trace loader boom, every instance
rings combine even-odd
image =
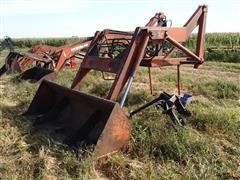
[[[191,64],[196,68],[204,62],[203,56],[204,50],[203,43],[204,43],[207,6],[203,5],[198,7],[198,8],[188,22],[182,27],[164,27],[160,26],[154,27],[150,27],[136,28],[128,47],[121,52],[117,57],[113,58],[106,57],[108,58],[101,57],[94,52],[94,49],[99,48],[99,43],[103,39],[104,35],[109,34],[108,36],[115,34],[115,39],[117,36],[117,32],[120,37],[120,32],[110,31],[97,32],[93,42],[91,43],[88,51],[72,84],[71,88],[78,89],[81,82],[90,70],[95,70],[113,73],[115,74],[115,79],[106,99],[116,101],[125,84],[126,84],[128,80],[135,72],[139,66],[151,67],[170,66],[174,65]],[[194,30],[199,25],[197,47],[195,54],[182,44],[190,37],[190,30]],[[159,55],[159,51],[151,57],[147,59],[146,55],[148,52],[147,47],[150,45],[155,46],[158,45],[163,50],[166,43],[171,44],[171,50],[164,52]],[[185,57],[171,57],[171,55],[177,48]]]

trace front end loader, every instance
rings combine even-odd
[[[165,23],[160,23],[156,26],[137,27],[134,32],[124,32],[111,30],[97,31],[89,46],[86,54],[76,75],[70,88],[63,87],[51,82],[44,80],[41,84],[35,96],[28,109],[24,114],[28,118],[33,120],[35,126],[45,131],[55,139],[70,145],[85,147],[91,144],[94,148],[94,155],[98,158],[127,147],[131,132],[130,122],[122,108],[129,92],[136,72],[140,66],[148,68],[166,66],[178,66],[186,64],[192,64],[196,68],[203,63],[205,30],[206,25],[207,5],[197,7],[198,8],[183,27],[167,27]],[[98,97],[80,92],[78,90],[86,76],[91,70],[112,73],[114,78],[111,88],[109,90],[107,97]],[[198,26],[197,40],[195,53],[184,46],[191,33]],[[182,56],[172,56],[177,51]],[[123,92],[122,98],[119,100],[119,94]]]
[[[69,45],[65,45],[58,48],[52,49],[51,50],[48,55],[44,54],[43,53],[43,57],[39,58],[31,58],[27,60],[23,61],[25,62],[30,61],[32,64],[35,60],[37,65],[33,67],[22,72],[18,77],[19,80],[30,80],[30,82],[35,82],[39,81],[43,79],[54,79],[57,73],[63,68],[67,61],[72,61],[76,58],[77,58],[76,54],[85,49],[89,46],[90,43],[92,38],[86,38],[88,39],[82,41],[78,41]],[[37,50],[41,52],[41,50],[42,46],[39,50],[39,48],[34,48]],[[25,55],[25,58],[31,57],[29,55]],[[43,48],[47,50],[47,47]]]
[[[4,65],[0,68],[0,76],[4,74],[4,73],[8,74],[14,72],[22,72],[29,66],[33,63],[34,59],[37,61],[38,59],[43,58],[48,56],[57,50],[58,47],[51,46],[47,45],[39,45],[33,46],[31,50],[27,53],[20,52],[14,51],[13,43],[10,37],[5,37],[4,41],[1,43],[0,48],[0,53],[3,49],[8,48],[9,48],[10,51],[7,57],[6,57]],[[33,59],[32,60],[32,61],[29,60]]]
[[[44,78],[48,79],[52,79],[55,77],[56,73],[60,71],[68,61],[72,62],[76,58],[76,54],[83,50],[87,48],[91,41],[91,37],[84,40],[80,40],[70,44],[58,47],[56,47],[45,45],[40,45],[34,46],[30,52],[16,52],[14,51],[9,53],[6,59],[6,63],[4,65],[1,69],[4,69],[3,73],[21,72],[18,78],[20,80],[30,80],[31,82],[35,82],[40,80]],[[32,68],[28,68],[34,64],[36,64]]]

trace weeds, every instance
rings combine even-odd
[[[240,85],[236,83],[222,80],[223,81],[216,80],[218,81],[209,81],[203,84],[201,83],[196,85],[194,91],[200,94],[203,94],[209,97],[214,97],[220,99],[226,99],[228,98],[235,99],[240,97]]]
[[[182,70],[181,81],[183,85],[183,91],[193,94],[194,101],[188,107],[194,115],[187,118],[187,125],[183,128],[174,129],[169,125],[170,119],[158,109],[153,106],[146,109],[135,116],[131,119],[132,127],[132,136],[127,152],[120,152],[110,155],[107,159],[98,161],[93,158],[91,152],[80,153],[77,155],[75,151],[63,144],[54,141],[35,129],[30,122],[24,119],[21,115],[28,107],[39,85],[26,82],[18,83],[13,80],[16,75],[1,77],[0,106],[0,178],[5,179],[97,179],[103,178],[114,179],[236,179],[240,178],[239,164],[240,148],[239,134],[240,130],[239,77],[240,64],[209,62],[203,68],[195,71],[189,66],[185,66]],[[149,93],[147,74],[144,68],[136,76],[124,109],[127,113],[154,98]],[[165,68],[160,71],[153,70],[154,95],[164,90],[173,93],[176,88],[176,76],[174,68]],[[110,87],[110,82],[102,81],[100,73],[91,72],[81,86],[79,90],[105,97]],[[64,69],[58,74],[57,83],[69,88],[77,70]]]

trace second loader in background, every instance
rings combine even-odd
[[[1,75],[4,73],[19,72],[21,73],[18,79],[21,80],[31,80],[31,82],[35,82],[40,80],[43,78],[50,79],[54,78],[57,72],[58,72],[69,62],[71,67],[73,63],[75,58],[80,58],[76,54],[88,47],[91,41],[91,38],[87,38],[86,40],[79,40],[71,44],[66,45],[58,47],[51,46],[45,45],[40,45],[34,46],[30,52],[21,52],[11,51],[8,55],[5,63],[1,69]],[[33,65],[33,67],[29,69],[28,68]]]

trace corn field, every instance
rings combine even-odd
[[[206,34],[205,45],[205,59],[209,61],[233,62],[240,62],[240,33],[208,33]],[[73,42],[79,39],[85,39],[84,37],[80,38],[80,37],[73,36],[75,37],[63,38],[25,38],[13,39],[14,45],[17,48],[31,48],[32,46],[41,44],[44,45],[59,46]],[[196,34],[193,34],[190,39],[186,42],[186,46],[191,49],[193,50],[195,49]]]

